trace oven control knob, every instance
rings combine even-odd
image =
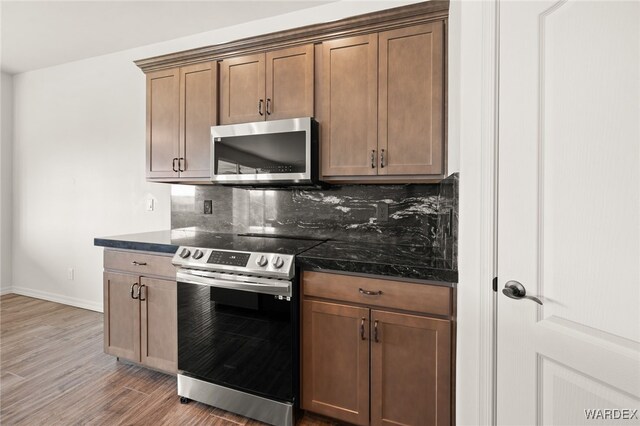
[[[187,248],[183,248],[179,254],[179,256],[184,259],[185,259],[189,257],[191,253]]]
[[[198,259],[202,258],[204,254],[201,250],[197,249],[193,254],[193,256],[192,257],[197,260]]]
[[[278,269],[281,268],[284,264],[284,262],[282,258],[278,256],[277,256],[273,258],[272,263],[274,267]]]
[[[268,260],[267,259],[264,255],[260,255],[256,260],[256,264],[261,267],[263,267],[267,265],[268,264]]]

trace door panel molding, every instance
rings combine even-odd
[[[629,314],[635,298],[625,282],[637,280],[640,275],[627,272],[611,273],[602,269],[581,267],[581,256],[605,265],[619,262],[618,271],[636,256],[627,256],[625,262],[610,251],[625,250],[631,243],[625,243],[625,230],[633,226],[628,215],[617,214],[612,224],[606,224],[598,213],[591,209],[591,198],[618,200],[605,204],[628,210],[630,205],[621,200],[621,193],[608,185],[598,186],[598,182],[607,181],[617,170],[625,150],[610,148],[600,142],[596,132],[600,125],[617,119],[616,102],[606,98],[609,92],[618,94],[624,91],[612,81],[605,90],[590,86],[593,79],[600,77],[611,81],[622,67],[618,64],[583,67],[585,58],[596,56],[606,63],[615,60],[615,54],[605,55],[619,37],[605,34],[614,30],[591,34],[589,24],[602,8],[578,1],[560,0],[538,14],[538,81],[537,212],[537,293],[550,301],[538,309],[538,320],[555,316],[625,338],[640,342],[640,332],[630,330],[624,325],[639,318]],[[619,301],[613,292],[598,291],[606,280],[614,280],[616,275],[621,284],[621,290],[630,296]],[[597,309],[602,303],[610,307],[615,302],[620,308],[615,313],[607,314]],[[574,207],[586,213],[570,219],[564,214]],[[579,189],[583,185],[591,188],[594,195],[582,193]],[[590,106],[585,92],[599,101]],[[562,267],[556,260],[559,253],[563,253]],[[580,49],[585,42],[590,47]],[[603,45],[593,41],[604,40]],[[563,173],[566,168],[572,172]]]
[[[571,424],[575,419],[568,416],[572,413],[583,415],[584,410],[604,408],[614,408],[625,409],[637,407],[640,401],[637,397],[622,390],[614,387],[583,371],[578,370],[549,357],[540,354],[537,359],[540,370],[539,386],[542,391],[538,395],[544,395],[539,405],[538,418],[538,424]],[[589,397],[583,394],[589,394],[593,406],[583,407],[575,396],[581,393],[582,398]],[[563,409],[559,413],[553,409],[558,406]],[[562,388],[557,394],[553,391],[558,387]],[[603,394],[607,398],[601,398]]]
[[[539,86],[538,99],[539,106],[538,123],[538,189],[537,187],[538,195],[538,257],[537,274],[538,280],[537,287],[539,296],[544,297],[544,220],[544,151],[545,119],[545,65],[546,39],[546,18],[555,12],[567,2],[567,0],[560,0],[539,14],[538,43],[539,48],[538,57],[538,82]],[[538,319],[544,318],[544,306],[538,310]]]
[[[595,379],[599,380],[611,387],[632,395],[640,395],[640,373],[637,357],[640,350],[640,344],[615,336],[557,317],[553,317],[538,322],[535,327],[540,330],[534,336],[534,341],[541,349],[537,357],[546,357],[554,360],[559,363],[563,363],[562,360],[571,360],[572,367]],[[607,368],[608,383],[603,372],[602,359],[616,359]],[[592,352],[599,355],[586,359],[581,355],[587,352]],[[611,377],[615,377],[615,387],[611,382]],[[538,382],[540,383],[541,378],[539,370],[538,375]]]

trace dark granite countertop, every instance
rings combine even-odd
[[[443,258],[436,250],[431,247],[334,241],[327,241],[297,256],[297,260],[302,266],[312,269],[329,270],[422,280],[435,281],[451,284],[458,283],[458,271],[450,267],[450,262]]]
[[[284,254],[298,254],[322,242],[318,240],[283,238],[265,238],[248,234],[215,233],[201,230],[196,227],[178,229],[98,238],[94,238],[94,245],[104,247],[167,253],[175,253],[179,246],[185,246],[211,248],[221,250],[230,250],[264,252]]]
[[[307,240],[281,240],[278,252],[296,251],[301,253],[296,256],[298,263],[305,268],[336,271],[440,282],[448,284],[458,283],[458,272],[434,248],[417,246],[337,241],[333,240],[312,244]],[[94,238],[94,245],[103,247],[166,253],[175,253],[180,245],[226,249],[262,251],[264,240],[259,237],[237,236],[233,234],[219,234],[200,230],[196,228],[184,228],[180,229],[140,233],[108,237]],[[310,250],[302,251],[314,245]]]
[[[159,231],[139,233],[105,237],[94,238],[94,245],[109,248],[115,248],[131,250],[136,250],[165,253],[170,253],[172,254],[176,252],[180,244],[176,242],[175,237],[182,234],[179,230],[166,230]]]

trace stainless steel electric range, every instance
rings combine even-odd
[[[294,256],[322,242],[317,240],[266,237],[253,235],[213,234],[200,247],[180,246],[172,261],[177,266],[178,300],[178,393],[183,403],[194,400],[274,425],[290,426],[294,424],[294,415],[299,402],[299,325],[298,278]]]

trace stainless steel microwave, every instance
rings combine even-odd
[[[211,181],[222,184],[260,186],[313,185],[317,183],[318,175],[318,124],[312,117],[299,118],[239,124],[216,126],[211,128],[212,147],[211,152]]]

